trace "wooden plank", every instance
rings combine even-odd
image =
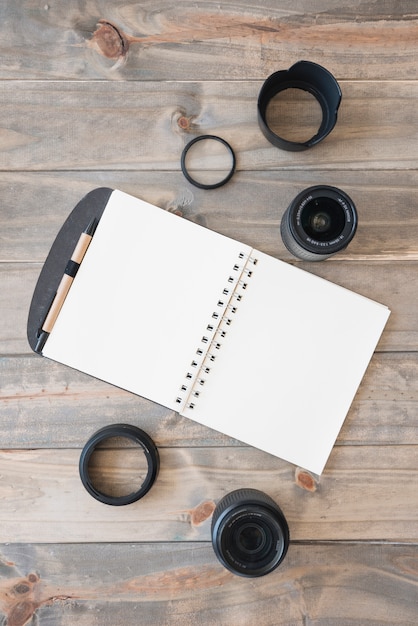
[[[395,170],[414,169],[418,158],[418,143],[411,140],[411,133],[418,123],[416,100],[418,96],[418,83],[411,81],[346,81],[342,83],[343,101],[337,126],[332,133],[319,147],[302,152],[279,151],[266,140],[258,127],[256,102],[262,81],[165,82],[163,86],[160,82],[42,82],[9,80],[2,84],[2,106],[0,110],[1,169],[41,171],[51,169],[68,170],[105,169],[180,170],[180,156],[184,146],[192,136],[207,133],[220,135],[233,145],[239,157],[238,170],[315,169]],[[311,106],[298,106],[292,101],[288,115],[290,127],[310,126],[312,115]],[[213,169],[216,165],[213,160],[208,164]]]
[[[39,265],[36,271],[34,265],[25,267],[21,264],[12,264],[4,263],[0,265],[0,310],[5,312],[0,318],[0,354],[6,354],[12,352],[18,353],[22,352],[27,354],[28,350],[28,344],[26,334],[26,326],[28,313],[33,291],[42,265]]]
[[[0,622],[13,626],[113,625],[117,624],[285,626],[415,625],[417,616],[418,546],[416,511],[417,455],[418,254],[416,108],[418,92],[418,12],[414,0],[387,3],[329,0],[242,0],[219,2],[100,0],[38,2],[4,0],[0,5],[0,77],[3,97],[0,112],[0,417]],[[321,478],[185,419],[160,406],[30,353],[26,340],[26,317],[35,281],[57,230],[80,197],[98,185],[116,187],[389,305],[393,313]],[[344,91],[337,126],[325,142],[306,153],[292,154],[275,149],[262,136],[256,120],[256,99],[266,76],[303,58],[320,63],[334,73]],[[235,487],[255,486],[276,498],[290,522],[292,542],[286,560],[276,572],[259,580],[235,577],[220,566],[210,544],[210,516],[220,497]],[[154,437],[161,454],[161,469],[156,484],[143,500],[127,507],[107,507],[93,500],[82,487],[78,474],[79,452],[90,434],[103,425],[123,420],[141,426]],[[354,197],[361,221],[355,238],[347,250],[323,264],[301,264],[284,249],[278,229],[285,207],[301,189],[317,184],[336,185]],[[180,152],[191,138],[206,131],[226,138],[237,152],[238,170],[229,185],[211,193],[200,190],[186,182],[180,170]],[[291,131],[308,133],[319,113],[300,92],[282,117]],[[136,480],[134,450],[122,455],[111,447],[97,454],[112,479]]]
[[[29,448],[68,447],[81,448],[91,435],[103,426],[121,421],[138,425],[151,435],[159,447],[228,446],[241,445],[237,441],[180,416],[169,409],[73,370],[34,355],[33,357],[13,357],[0,359],[0,438],[2,448]],[[418,444],[416,417],[418,413],[418,353],[378,353],[373,358],[349,412],[337,441],[337,445],[365,445]]]
[[[418,20],[414,0],[406,0],[387,6],[381,2],[378,6],[346,0],[343,5],[335,0],[302,1],[297,4],[289,0],[264,0],[255,4],[252,0],[227,0],[221,3],[174,3],[161,0],[156,8],[154,1],[141,2],[140,6],[127,0],[103,0],[99,5],[91,0],[81,3],[69,3],[64,0],[37,4],[24,0],[17,2],[2,1],[0,17],[0,78],[40,79],[53,78],[92,80],[102,77],[135,80],[155,80],[224,79],[261,78],[277,70],[289,67],[295,60],[306,59],[321,63],[342,78],[416,78]],[[96,32],[98,20],[106,21],[100,31]]]
[[[389,319],[378,346],[378,350],[404,350],[413,351],[418,349],[417,306],[418,302],[418,275],[416,262],[402,263],[365,263],[361,262],[353,263],[351,271],[347,267],[346,263],[331,259],[330,262],[303,264],[303,267],[318,275],[389,306],[393,312]],[[0,354],[29,354],[30,350],[26,336],[26,323],[32,294],[41,268],[40,264],[1,263],[0,268],[0,309],[6,313],[0,318]]]
[[[209,193],[189,184],[180,172],[151,171],[123,172],[13,172],[3,173],[0,182],[2,202],[0,210],[0,230],[2,234],[0,249],[0,261],[30,261],[43,262],[59,229],[76,203],[93,188],[103,186],[120,189],[205,226],[284,260],[296,261],[281,242],[279,224],[285,209],[300,191],[314,185],[333,185],[346,191],[356,204],[359,215],[359,226],[355,237],[348,248],[333,258],[348,260],[380,260],[391,261],[418,260],[418,218],[415,205],[418,188],[418,171],[383,172],[366,170],[362,173],[336,169],[331,172],[318,170],[292,171],[238,172],[227,186]]]
[[[242,487],[252,487],[269,493],[281,506],[288,520],[293,540],[363,540],[418,541],[415,507],[410,504],[415,501],[418,472],[416,462],[417,446],[345,446],[334,448],[325,470],[320,479],[295,468],[290,464],[252,448],[160,448],[161,467],[157,482],[142,500],[125,507],[110,507],[94,500],[82,486],[78,472],[79,449],[8,450],[0,452],[0,495],[2,502],[0,513],[0,542],[177,541],[202,541],[210,538],[210,518],[216,502],[226,493]],[[124,471],[128,472],[131,462],[137,463],[137,455],[127,450]],[[108,472],[113,472],[112,451],[104,451]],[[131,486],[139,488],[141,480]]]
[[[286,626],[312,623],[339,626],[352,626],[363,623],[373,626],[413,626],[416,622],[416,599],[418,546],[414,545],[369,545],[348,543],[312,545],[293,544],[280,567],[265,577],[252,579],[235,576],[220,566],[209,543],[198,544],[185,543],[164,545],[158,544],[24,545],[1,545],[0,550],[0,611],[9,626],[21,626],[33,616],[39,626],[90,626],[93,622],[101,625],[130,624],[176,626],[220,626],[240,625]]]

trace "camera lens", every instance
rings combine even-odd
[[[348,195],[339,189],[327,186],[316,186],[307,189],[300,193],[291,203],[284,214],[281,223],[281,235],[284,243],[288,250],[297,257],[303,260],[314,261],[326,259],[347,246],[354,236],[357,226],[357,213],[354,203]]]
[[[228,569],[235,574],[248,577],[255,577],[264,575],[270,572],[280,564],[286,554],[289,543],[289,532],[286,520],[280,508],[269,496],[262,492],[254,489],[239,489],[228,494],[219,502],[214,512],[212,520],[212,542],[215,553],[222,564]]]

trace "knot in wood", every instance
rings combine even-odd
[[[30,574],[29,574],[27,578],[30,583],[34,583],[38,582],[39,578],[37,574],[32,573]]]
[[[93,47],[105,57],[111,59],[118,59],[126,56],[129,48],[129,42],[127,37],[122,31],[112,24],[104,20],[100,20],[97,29],[93,34],[92,38],[90,41],[90,46]]]
[[[196,128],[194,121],[196,117],[195,115],[187,115],[186,111],[182,108],[177,108],[173,113],[171,117],[172,130],[178,134],[179,129],[184,132],[187,133],[193,132]]]
[[[191,522],[192,526],[197,526],[201,524],[211,517],[214,511],[216,506],[214,501],[204,501],[196,507],[190,511],[191,518]]]
[[[190,130],[190,118],[184,117],[186,116],[181,116],[178,120],[178,122],[177,122],[180,128],[187,131],[188,130]]]
[[[11,610],[7,616],[7,626],[24,626],[33,616],[35,612],[38,607],[34,602],[27,601],[23,601],[14,605]]]
[[[28,584],[24,583],[20,583],[16,585],[15,585],[13,589],[14,593],[20,595],[27,594],[31,589],[31,588]]]
[[[316,480],[310,473],[305,470],[300,469],[302,468],[297,468],[295,474],[295,481],[297,485],[301,488],[305,490],[313,493],[317,490],[318,484]]]

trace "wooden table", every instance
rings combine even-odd
[[[1,207],[0,212],[0,414],[0,614],[6,626],[41,625],[299,625],[413,625],[418,619],[417,429],[418,327],[418,170],[418,22],[417,3],[411,0],[388,3],[355,0],[192,2],[105,0],[98,2],[4,0],[0,7],[0,170]],[[98,186],[116,187],[388,305],[393,312],[321,478],[207,429],[153,403],[34,355],[26,340],[26,319],[35,282],[53,239],[71,209],[84,194]],[[267,76],[302,59],[318,62],[333,73],[344,92],[337,125],[325,142],[303,153],[283,152],[267,142],[257,125],[256,106],[259,89]],[[284,563],[270,575],[254,579],[235,576],[219,565],[210,542],[210,519],[214,506],[225,493],[240,487],[256,487],[271,495],[282,506],[290,525],[291,545]],[[97,428],[120,421],[136,424],[153,436],[162,457],[157,483],[145,499],[127,507],[109,507],[93,500],[82,487],[78,473],[79,450]],[[325,183],[344,189],[357,203],[360,227],[349,248],[323,263],[302,263],[287,252],[278,233],[281,217],[291,199],[303,188]],[[200,190],[187,183],[180,170],[180,153],[188,141],[201,133],[216,133],[230,142],[237,154],[237,172],[228,185],[215,191]],[[305,130],[316,118],[311,105],[295,104],[296,124]]]

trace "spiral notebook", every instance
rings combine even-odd
[[[43,348],[43,355],[161,404],[206,426],[319,474],[324,467],[389,315],[387,307],[254,249],[115,189],[111,194],[94,235],[55,324]]]

